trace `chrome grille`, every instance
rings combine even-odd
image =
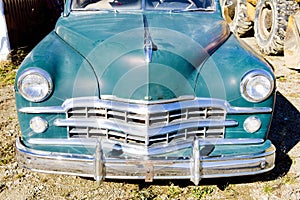
[[[214,120],[221,120],[225,119],[225,115],[226,113],[224,109],[218,108],[211,108],[213,107],[205,108],[197,108],[177,109],[169,111],[165,111],[154,113],[149,113],[143,114],[130,112],[128,111],[124,111],[113,109],[100,108],[88,107],[81,107],[77,108],[71,108],[67,113],[69,118],[99,118],[111,120],[117,120],[126,123],[140,125],[146,125],[150,126],[159,125],[165,125],[178,122],[189,120],[207,120],[205,119]]]
[[[146,145],[167,144],[172,141],[187,140],[191,140],[196,136],[203,138],[224,138],[225,126],[230,126],[230,123],[226,123],[226,110],[222,104],[217,101],[205,100],[190,100],[186,101],[151,105],[117,102],[106,100],[96,100],[84,104],[82,101],[78,102],[73,100],[69,105],[66,105],[67,115],[67,119],[57,122],[58,126],[67,126],[68,130],[69,138],[92,138],[103,137],[109,140],[125,143],[139,145]]]
[[[105,129],[96,128],[80,127],[69,127],[69,138],[91,138],[104,137],[110,140],[132,144],[140,144],[151,145],[157,143],[168,143],[174,140],[183,139],[185,140],[194,138],[194,136],[198,136],[200,138],[223,138],[224,127],[220,127],[208,128],[207,127],[203,128],[196,128],[184,129],[171,132],[164,134],[152,136],[146,137],[148,136],[142,135],[141,136],[133,135],[120,131],[116,131]]]

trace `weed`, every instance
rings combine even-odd
[[[178,197],[181,193],[182,192],[178,186],[174,186],[174,184],[172,184],[168,189],[167,193],[168,197],[172,199]]]
[[[19,179],[26,176],[24,175],[26,174],[20,173],[16,175],[16,178]]]
[[[142,190],[138,191],[134,190],[136,191],[133,191],[135,199],[144,200],[149,200],[154,199],[157,195],[156,196],[153,190],[152,186],[151,186],[147,188],[143,188]]]
[[[197,186],[199,187],[195,187],[192,191],[192,195],[198,199],[204,198],[205,196],[210,195],[214,192],[214,188],[211,186]]]
[[[40,180],[42,183],[46,183],[48,180],[48,178],[46,177],[41,177]]]
[[[5,165],[9,164],[8,163],[12,162],[13,158],[14,157],[10,155],[6,155],[6,156],[0,159],[0,166]]]
[[[18,67],[10,62],[11,61],[6,61],[4,62],[0,62],[0,86],[12,85],[14,82],[15,77],[16,73]]]
[[[12,64],[18,66],[19,66],[24,59],[27,55],[29,51],[29,49],[27,48],[18,48],[20,49],[13,50],[10,52],[9,59],[10,59]]]
[[[284,184],[290,184],[290,185],[295,183],[296,179],[295,181],[295,177],[289,175],[285,175],[287,176],[282,177],[282,182],[283,180]]]
[[[294,98],[298,98],[299,94],[297,93],[291,93],[290,92],[289,97]]]
[[[265,184],[263,188],[263,191],[267,194],[272,194],[275,189],[276,188],[268,184]]]
[[[0,62],[0,87],[3,87],[7,85],[10,85],[14,84],[15,77],[18,67],[21,63],[28,53],[28,50],[25,48],[22,49],[12,50],[10,53],[9,57],[9,61],[4,61]]]
[[[8,162],[6,158],[2,158],[0,161],[0,167],[2,165],[6,165]]]
[[[276,78],[277,80],[282,82],[287,81],[287,80],[286,76],[277,76]]]

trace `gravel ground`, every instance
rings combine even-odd
[[[273,64],[277,80],[278,93],[274,116],[269,137],[277,148],[277,157],[275,169],[269,173],[258,176],[222,179],[201,180],[200,186],[194,186],[190,181],[157,181],[151,184],[147,184],[142,181],[105,181],[99,186],[92,180],[73,176],[55,175],[51,175],[31,172],[18,166],[14,156],[15,152],[14,147],[15,138],[20,134],[17,118],[14,99],[13,86],[0,87],[0,168],[0,199],[201,199],[241,199],[245,200],[250,199],[283,199],[300,200],[300,194],[300,97],[300,69],[291,69],[284,65],[283,57],[266,57]],[[245,40],[255,48],[256,48],[252,38]]]

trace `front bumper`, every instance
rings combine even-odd
[[[34,150],[25,146],[21,140],[17,138],[16,145],[18,162],[25,167],[33,171],[58,174],[76,175],[78,176],[95,178],[99,182],[104,179],[143,179],[149,183],[155,179],[189,179],[197,185],[202,178],[213,178],[237,176],[253,175],[269,171],[274,168],[275,160],[275,147],[270,143],[270,147],[259,153],[252,153],[248,155],[239,155],[210,157],[201,155],[200,146],[200,139],[195,139],[191,148],[191,154],[189,158],[177,157],[169,157],[165,156],[157,157],[145,156],[142,158],[132,158],[122,159],[115,157],[105,157],[103,153],[101,142],[97,142],[95,153],[94,155],[86,155],[62,153]]]

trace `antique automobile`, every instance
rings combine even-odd
[[[15,93],[19,121],[22,135],[16,142],[18,163],[28,169],[40,172],[74,175],[84,177],[92,177],[99,182],[105,179],[140,179],[150,182],[157,179],[189,179],[197,185],[202,178],[212,178],[251,175],[263,173],[273,169],[275,162],[275,147],[267,137],[274,107],[275,82],[272,68],[264,59],[257,56],[247,45],[231,34],[222,16],[219,1],[212,0],[66,0],[63,14],[59,19],[54,30],[41,41],[23,61],[16,76]]]

